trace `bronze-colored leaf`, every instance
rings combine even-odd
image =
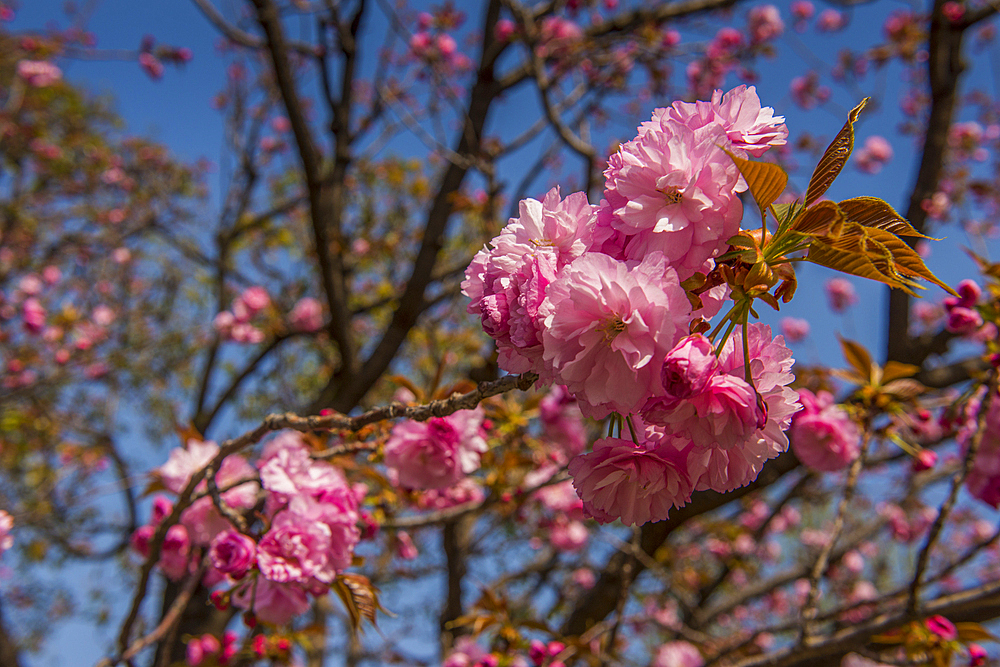
[[[893,263],[891,253],[881,244],[868,242],[865,238],[854,235],[837,239],[817,238],[810,244],[807,260],[849,274],[878,281],[903,290],[912,296],[916,296],[913,288],[919,285],[898,274]]]
[[[954,296],[959,296],[951,287],[941,281],[927,268],[919,254],[906,243],[893,234],[879,229],[867,228],[869,235],[887,248],[891,253],[897,271],[903,275],[922,278],[941,287]]]
[[[1000,642],[999,639],[984,628],[979,623],[971,622],[959,622],[955,624],[958,635],[958,639],[963,642],[989,641],[996,642]]]
[[[886,364],[883,370],[882,377],[882,382],[887,383],[897,379],[913,377],[920,369],[915,365],[902,363],[894,360],[889,360]]]
[[[933,238],[920,233],[885,201],[876,197],[863,196],[849,199],[839,202],[839,206],[849,221],[858,223],[864,226],[877,228],[894,234],[898,236],[915,237],[929,239]]]
[[[854,131],[853,126],[862,110],[871,98],[865,98],[850,112],[847,121],[842,129],[828,147],[816,167],[810,179],[805,198],[805,205],[810,206],[822,196],[840,173],[847,161],[853,149],[854,141]]]
[[[918,381],[911,378],[899,378],[883,384],[882,390],[886,393],[890,394],[901,400],[908,400],[921,395],[926,392],[927,387]]]
[[[177,433],[181,441],[181,446],[186,449],[189,440],[195,440],[199,442],[204,441],[204,437],[192,423],[182,426],[178,424],[175,428]]]
[[[341,599],[350,618],[352,630],[356,632],[360,629],[362,620],[366,620],[377,628],[376,616],[379,611],[386,612],[378,599],[378,591],[365,576],[349,573],[342,573],[337,575],[333,587]]]
[[[810,236],[840,236],[842,223],[846,220],[844,213],[839,209],[839,205],[831,201],[821,201],[798,216],[789,228],[793,231]]]
[[[865,347],[854,341],[838,336],[844,356],[849,365],[858,372],[861,377],[870,378],[873,376],[875,365],[870,354]]]
[[[833,376],[855,385],[867,385],[870,379],[867,373],[863,376],[859,375],[856,371],[841,369],[830,369],[829,373]]]
[[[734,162],[743,176],[763,217],[766,211],[783,192],[788,182],[788,175],[780,166],[772,163],[749,160],[738,156],[723,148]]]
[[[158,473],[154,472],[150,477],[147,485],[139,497],[146,498],[154,494],[166,491],[167,489]]]

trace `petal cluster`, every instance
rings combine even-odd
[[[600,419],[616,414],[620,437],[601,439],[587,455],[567,446],[557,457],[576,454],[568,466],[587,513],[599,520],[637,524],[665,519],[669,510],[685,503],[694,489],[728,491],[752,482],[766,461],[789,447],[785,433],[799,404],[791,383],[791,355],[781,336],[773,337],[768,327],[750,324],[747,343],[750,358],[744,361],[742,336],[737,328],[725,344],[692,334],[720,312],[730,290],[724,279],[708,281],[731,238],[739,231],[743,210],[739,193],[747,189],[731,154],[758,156],[787,142],[785,119],[762,105],[753,87],[740,86],[726,93],[716,90],[709,101],[679,102],[658,110],[608,160],[602,202],[592,207],[581,192],[562,199],[558,190],[549,191],[543,201],[523,200],[518,215],[472,260],[462,287],[471,300],[469,308],[497,344],[500,368],[511,373],[533,372],[576,400],[584,416]],[[457,443],[426,445],[425,426],[401,424],[386,444],[386,461],[405,487],[440,488],[455,483]],[[772,10],[758,17],[763,40],[783,28]],[[632,440],[624,440],[624,415],[631,415]]]

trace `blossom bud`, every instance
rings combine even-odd
[[[704,335],[691,335],[681,340],[666,356],[661,372],[661,382],[668,396],[679,399],[687,398],[702,392],[710,380],[718,371],[719,365],[711,343]]]
[[[213,540],[210,548],[209,555],[213,565],[218,571],[237,579],[243,578],[255,562],[256,544],[254,540],[247,536],[232,530],[225,530],[217,535]]]
[[[937,635],[944,641],[951,641],[957,638],[957,630],[954,624],[946,618],[940,615],[936,615],[926,619],[925,624],[928,630]]]
[[[912,464],[912,470],[915,472],[925,471],[933,468],[937,462],[937,456],[936,452],[929,450],[921,450],[914,458]]]

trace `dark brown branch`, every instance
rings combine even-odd
[[[197,7],[211,24],[230,41],[246,48],[259,49],[264,47],[263,40],[243,30],[226,20],[218,10],[212,4],[210,0],[192,0]],[[292,41],[289,46],[294,50],[304,54],[312,54],[313,50],[310,44]]]
[[[335,152],[334,173],[328,178],[323,172],[322,155],[307,119],[296,87],[286,40],[277,5],[271,0],[254,0],[258,20],[267,38],[268,51],[277,85],[291,126],[307,187],[314,241],[323,285],[331,313],[330,334],[339,347],[342,367],[350,370],[354,363],[354,346],[350,325],[340,252],[342,246],[339,242],[340,215],[343,211],[343,178],[346,167],[344,157],[347,146],[338,140]],[[342,100],[341,104],[350,104],[350,99]],[[352,67],[345,66],[345,76]]]
[[[6,667],[21,667],[20,657],[19,656],[20,652],[18,648],[17,643],[8,630],[2,613],[3,601],[0,599],[0,663]]]
[[[459,190],[468,172],[468,166],[451,163],[446,168],[439,184],[425,223],[420,248],[398,306],[379,342],[352,382],[337,384],[334,377],[309,412],[330,406],[342,412],[351,410],[387,370],[410,331],[415,325],[425,300],[425,291],[431,280],[449,221],[454,209],[454,193]],[[499,91],[494,76],[492,60],[486,57],[492,50],[494,27],[499,17],[499,0],[491,0],[485,14],[483,51],[476,81],[470,92],[467,118],[455,152],[462,156],[474,156],[479,152],[485,121],[493,101]]]
[[[98,667],[111,667],[120,663],[129,661],[148,647],[164,638],[175,627],[205,572],[208,563],[203,563],[196,571],[188,576],[181,591],[173,601],[168,611],[154,630],[133,642],[120,656],[113,658],[107,658],[98,663]]]
[[[962,57],[962,43],[965,27],[951,22],[943,13],[944,0],[935,0],[931,16],[929,43],[928,71],[931,97],[931,104],[919,169],[905,216],[918,231],[926,231],[927,214],[922,203],[933,196],[937,189],[943,171],[947,147],[947,136],[952,123],[958,98],[958,86],[966,67]],[[920,352],[914,349],[909,333],[910,321],[910,299],[904,291],[892,289],[889,296],[886,359],[920,364]]]

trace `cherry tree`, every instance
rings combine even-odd
[[[0,664],[28,666],[56,616],[72,614],[81,590],[61,568],[86,561],[125,583],[121,599],[97,599],[98,612],[113,630],[98,665],[406,664],[481,665],[759,665],[986,664],[998,605],[1000,269],[989,257],[996,235],[998,106],[975,82],[995,33],[993,3],[936,1],[926,6],[754,4],[725,0],[441,4],[257,0],[230,4],[191,0],[218,38],[226,85],[211,102],[225,122],[225,178],[212,211],[203,163],[185,166],[162,145],[122,133],[111,107],[63,75],[74,58],[124,58],[156,81],[198,64],[189,49],[146,38],[132,52],[101,51],[81,9],[43,30],[1,28],[0,81],[3,225],[0,229],[0,559]],[[835,313],[863,307],[854,288],[876,282],[888,290],[883,349],[846,332],[811,365],[793,359],[828,315],[806,308],[807,319],[784,316],[823,283]],[[849,171],[913,180],[899,202],[876,190],[842,192]],[[950,285],[933,251],[965,231],[967,279]],[[879,113],[901,121],[892,137],[859,133]],[[0,4],[0,20],[10,22],[18,8]]]

